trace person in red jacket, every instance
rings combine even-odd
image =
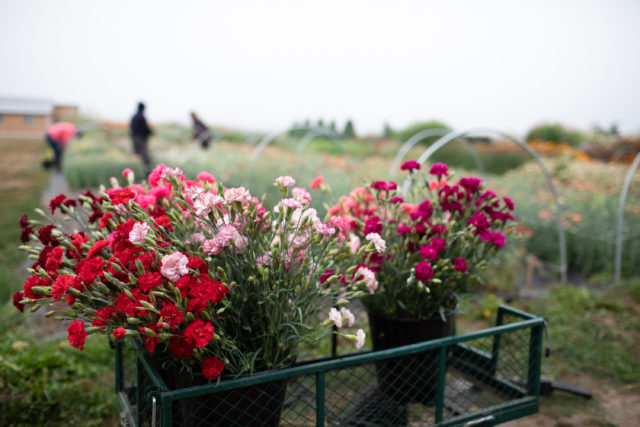
[[[46,140],[53,150],[54,152],[54,160],[47,160],[42,164],[46,167],[54,166],[59,171],[61,167],[61,162],[63,153],[70,140],[76,136],[78,132],[76,127],[74,124],[66,122],[59,122],[50,126],[47,131]]]

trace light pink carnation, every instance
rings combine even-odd
[[[184,174],[182,170],[178,168],[173,169],[169,167],[165,167],[161,172],[160,174],[160,178],[161,180],[165,180],[171,177],[176,176],[181,176]]]
[[[256,264],[259,265],[266,266],[270,266],[272,263],[272,258],[270,252],[268,253],[260,256],[256,258]]]
[[[304,206],[309,206],[310,202],[311,202],[312,198],[308,191],[303,187],[294,187],[291,192],[295,199],[296,199],[302,202]]]
[[[278,184],[283,187],[287,187],[295,185],[295,179],[290,176],[281,176],[275,179],[274,185],[278,186]]]
[[[193,205],[197,215],[202,216],[208,215],[212,208],[218,204],[223,202],[225,200],[219,195],[208,192],[199,195],[199,197],[194,201]]]
[[[352,327],[355,322],[355,317],[353,313],[347,308],[343,306],[340,310],[341,315],[347,327]]]
[[[202,233],[196,233],[191,235],[192,240],[197,243],[204,242],[205,238],[204,234]]]
[[[133,226],[132,230],[129,234],[129,241],[132,243],[143,243],[145,238],[150,230],[150,226],[145,222],[136,222]]]
[[[342,326],[342,314],[334,307],[333,306],[330,310],[328,317],[336,326],[336,327],[341,328]]]
[[[361,246],[361,241],[359,237],[353,233],[349,233],[348,237],[349,237],[347,244],[349,248],[349,250],[352,255],[356,255]]]
[[[224,200],[228,203],[237,201],[244,202],[248,201],[251,197],[250,192],[243,187],[236,188],[231,188],[225,189],[224,194]]]
[[[358,273],[363,275],[363,277],[366,282],[366,286],[371,294],[374,294],[378,287],[378,282],[375,276],[375,272],[368,268],[364,267],[358,270]]]
[[[314,229],[319,233],[325,236],[330,236],[334,234],[335,234],[335,228],[328,226],[320,221],[317,221],[313,223]]]
[[[213,237],[215,238],[205,240],[202,245],[205,253],[209,255],[217,255],[223,250],[225,246],[219,237]]]
[[[175,282],[181,277],[189,273],[187,266],[189,261],[187,256],[180,252],[177,251],[169,255],[162,256],[161,267],[161,274],[170,280]]]
[[[377,252],[379,253],[383,253],[386,249],[386,243],[378,233],[370,233],[365,236],[366,240],[373,242]]]
[[[356,335],[357,339],[356,341],[356,345],[355,345],[357,349],[360,349],[364,344],[366,336],[365,332],[361,329],[358,329]]]
[[[297,209],[302,207],[302,203],[299,201],[295,199],[291,198],[286,198],[288,199],[280,199],[279,204],[287,208]]]

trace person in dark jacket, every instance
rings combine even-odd
[[[144,103],[140,102],[138,104],[137,111],[132,118],[130,124],[130,129],[132,140],[134,153],[140,156],[145,166],[145,173],[148,175],[151,171],[151,161],[148,148],[148,140],[153,131],[148,125],[144,113],[145,107]]]
[[[200,144],[203,149],[207,149],[209,146],[213,137],[212,133],[196,114],[195,112],[191,112],[191,116],[193,124],[193,130],[192,139]]]

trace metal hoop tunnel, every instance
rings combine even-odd
[[[250,163],[252,164],[258,159],[265,148],[274,140],[279,136],[290,131],[295,130],[305,130],[311,132],[315,132],[319,135],[325,135],[335,140],[337,136],[336,134],[329,130],[315,127],[296,127],[296,128],[278,131],[274,131],[264,136],[256,145],[253,151],[251,156]],[[307,133],[305,137],[309,134]]]
[[[389,169],[389,176],[393,177],[398,169],[400,163],[412,147],[416,145],[419,142],[427,138],[435,136],[443,136],[451,132],[444,129],[426,129],[415,134],[408,139],[401,147],[398,151]],[[460,140],[469,151],[475,163],[478,170],[483,170],[483,164],[475,148],[465,139]]]
[[[474,134],[487,134],[498,135],[515,143],[527,153],[535,160],[543,174],[554,197],[554,201],[557,209],[557,219],[559,240],[560,272],[562,284],[567,282],[567,267],[566,244],[565,230],[562,221],[563,209],[557,188],[553,182],[551,174],[544,165],[540,157],[527,143],[520,139],[503,132],[496,130],[484,128],[478,128],[465,131],[452,132],[444,136],[435,142],[426,150],[422,154],[417,161],[421,165],[437,150],[448,143],[458,138]],[[402,187],[402,195],[406,194],[411,184],[411,180],[408,176]]]
[[[318,137],[326,137],[333,141],[344,153],[344,146],[338,135],[333,132],[329,130],[319,128],[310,131],[304,135],[304,136],[298,143],[296,147],[296,151],[298,155],[301,155],[307,147],[309,143],[313,140]]]
[[[619,199],[618,214],[616,230],[616,244],[614,264],[614,284],[619,285],[621,278],[622,252],[622,248],[623,244],[622,239],[622,234],[624,222],[624,210],[626,203],[627,194],[634,174],[640,163],[640,153],[638,153],[634,159],[626,174],[621,190]]]

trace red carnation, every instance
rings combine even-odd
[[[94,257],[100,254],[100,253],[104,248],[108,246],[108,241],[106,240],[100,239],[95,242],[88,251],[87,253],[87,257],[90,258]]]
[[[50,275],[55,276],[62,262],[63,251],[61,247],[57,246],[50,252],[45,262],[45,269]]]
[[[84,326],[84,321],[75,320],[71,322],[67,329],[68,335],[68,340],[71,345],[72,346],[81,350],[85,349],[84,348],[84,343],[87,336]]]
[[[104,260],[98,257],[91,258],[85,259],[79,261],[76,265],[75,270],[81,283],[88,287],[92,283],[93,283],[98,276],[101,275],[105,264]]]
[[[43,245],[47,245],[56,246],[58,243],[56,239],[50,234],[55,227],[56,226],[50,224],[40,228],[38,232],[38,238],[42,243]]]
[[[198,270],[201,273],[206,273],[208,270],[208,266],[205,262],[205,261],[200,258],[196,256],[192,256],[194,257],[189,257],[189,261],[187,265],[187,267],[194,270]]]
[[[115,329],[112,334],[117,339],[121,339],[126,336],[126,331],[124,327],[119,327]]]
[[[205,347],[213,337],[214,332],[214,328],[211,322],[205,321],[202,319],[195,319],[185,328],[184,332],[184,336],[186,340],[192,340],[196,348]]]
[[[126,203],[130,201],[135,198],[136,194],[134,191],[127,187],[127,188],[121,190],[117,192],[112,196],[111,200],[111,204],[114,206]]]
[[[59,195],[52,199],[49,204],[50,209],[52,214],[54,214],[56,209],[60,206],[62,205],[66,198],[67,197],[63,194],[59,194]]]
[[[68,288],[72,285],[75,280],[75,276],[67,274],[58,276],[52,286],[51,293],[51,298],[56,301],[60,301],[65,294]]]
[[[179,310],[174,303],[170,302],[166,302],[160,310],[160,314],[162,317],[162,319],[170,325],[171,330],[173,330],[182,323],[184,316],[183,312]]]
[[[147,272],[138,278],[138,285],[139,289],[145,293],[148,293],[151,289],[162,286],[163,279],[161,274],[157,272]]]
[[[24,308],[24,304],[19,303],[24,297],[21,291],[17,291],[13,294],[13,298],[12,301],[14,306],[21,312],[23,312]]]
[[[108,221],[115,216],[110,212],[108,212],[106,213],[100,217],[99,222],[99,228],[104,228],[108,227]]]
[[[170,340],[169,344],[172,354],[177,357],[192,357],[194,350],[194,342],[186,339],[182,336],[173,336]]]
[[[224,369],[225,366],[223,362],[214,356],[204,358],[202,365],[202,370],[204,377],[212,380],[217,378]]]

